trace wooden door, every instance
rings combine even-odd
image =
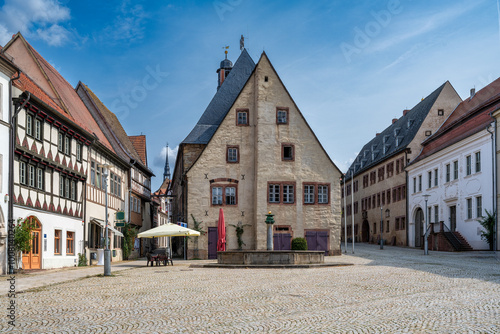
[[[32,231],[31,249],[29,253],[23,255],[22,261],[22,265],[23,269],[41,269],[41,241],[42,229],[40,223],[36,217],[28,217],[25,223],[33,224],[34,227]]]
[[[455,232],[456,230],[456,206],[450,206],[450,228],[451,232]]]
[[[289,233],[275,233],[273,236],[273,244],[274,250],[291,250],[291,243],[292,235]]]
[[[217,248],[218,232],[218,228],[216,227],[208,227],[208,249],[207,247],[208,255],[208,259],[217,259]]]
[[[308,250],[318,250],[325,251],[325,255],[328,255],[328,243],[329,233],[330,232],[318,230],[320,231],[306,231],[306,233],[305,238],[306,236]]]

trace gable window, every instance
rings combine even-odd
[[[283,203],[286,203],[291,204],[289,203],[294,203],[294,186],[292,185],[285,185],[287,184],[283,185]]]
[[[454,171],[454,180],[458,179],[458,161],[454,161],[453,163]]]
[[[282,160],[285,161],[294,161],[294,146],[295,145],[286,143],[287,144],[282,144]]]
[[[228,205],[235,205],[236,203],[236,188],[234,187],[226,187],[225,190],[225,204]]]
[[[481,152],[476,152],[475,155],[475,171],[476,173],[481,171]]]
[[[314,204],[315,202],[315,186],[313,185],[304,185],[304,203],[307,204]]]
[[[286,204],[295,204],[295,184],[286,182],[268,182],[268,202],[275,204],[281,203]]]
[[[471,155],[467,155],[469,156],[466,156],[466,175],[471,175],[472,171],[472,167],[471,165],[472,163],[472,159]]]
[[[248,116],[249,112],[249,110],[247,109],[237,109],[236,111],[237,115],[237,119],[236,124],[240,126],[248,126],[249,124]]]
[[[276,113],[276,120],[277,124],[288,124],[288,113],[289,109],[287,108],[278,107]]]
[[[326,204],[330,203],[330,195],[329,197],[330,191],[330,185],[328,184],[322,184],[318,185],[318,204]]]
[[[222,187],[213,187],[212,190],[212,205],[222,205]]]
[[[272,203],[280,203],[280,185],[278,184],[270,184],[269,187],[269,202]]]
[[[61,254],[61,237],[62,231],[60,230],[55,230],[54,235],[54,254],[59,255]]]
[[[226,159],[227,162],[230,163],[238,163],[239,161],[239,146],[227,146]]]
[[[26,163],[22,161],[19,162],[20,166],[20,173],[19,182],[22,184],[26,184]]]

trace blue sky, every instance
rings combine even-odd
[[[240,0],[202,1],[141,1],[7,0],[0,3],[0,44],[4,45],[17,30],[74,86],[80,81],[88,85],[120,120],[129,135],[147,134],[148,164],[157,176],[153,182],[153,190],[158,188],[162,180],[166,141],[171,148],[169,157],[173,171],[177,145],[189,134],[216,91],[216,69],[224,57],[223,46],[230,45],[228,58],[235,62],[238,56],[240,35],[245,35],[245,46],[256,63],[264,49],[303,114],[332,159],[342,171],[346,170],[364,144],[392,123],[392,118],[401,117],[403,109],[411,108],[448,79],[462,98],[467,97],[471,88],[479,89],[500,76],[500,17],[499,0],[465,1],[461,0],[428,2],[411,0],[369,1],[280,1]]]

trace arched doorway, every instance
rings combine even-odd
[[[22,261],[22,265],[23,269],[41,269],[41,238],[42,226],[38,219],[33,216],[31,216],[26,219],[24,223],[31,224],[33,225],[32,234],[33,238],[31,242],[31,248],[30,253],[23,254]]]
[[[370,235],[369,228],[370,230],[369,224],[367,220],[364,220],[362,224],[362,242],[369,242]]]
[[[424,218],[423,210],[420,208],[418,208],[415,214],[415,247],[422,247],[423,236]]]

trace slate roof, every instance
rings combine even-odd
[[[346,173],[346,180],[350,180],[353,170],[355,176],[369,169],[392,156],[401,152],[406,149],[417,133],[420,127],[446,84],[446,82],[438,88],[395,122],[388,127],[364,146]]]
[[[218,90],[202,115],[200,119],[194,128],[184,140],[181,144],[207,144],[210,140],[225,117],[251,75],[256,65],[246,50],[244,48],[228,76]]]
[[[488,114],[500,108],[500,77],[479,91],[471,98],[470,97],[461,102],[448,118],[434,134],[423,142],[423,148],[419,155],[410,163],[413,164],[478,132],[483,130],[495,120]]]

